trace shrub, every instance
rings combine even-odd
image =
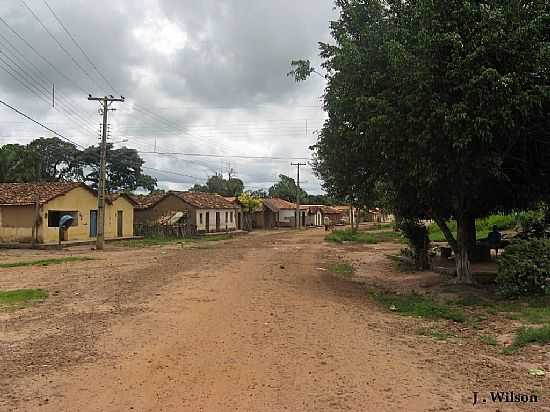
[[[430,241],[427,227],[423,224],[415,220],[405,219],[400,222],[399,227],[403,235],[409,244],[415,261],[415,265],[418,270],[427,269],[429,268],[429,257],[428,253],[430,249]]]
[[[550,294],[550,240],[544,239],[534,239],[530,240],[519,240],[514,242],[509,246],[505,250],[498,261],[498,274],[496,280],[499,294],[509,297],[525,295]]]

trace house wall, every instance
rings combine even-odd
[[[294,226],[295,224],[295,210],[291,209],[282,209],[278,211],[279,221],[279,225],[283,226]]]
[[[48,227],[48,214],[55,211],[64,212],[76,212],[77,219],[73,225],[68,229],[67,240],[90,240],[90,211],[97,210],[97,198],[89,191],[81,187],[77,187],[64,195],[60,196],[41,206],[39,214],[37,233],[38,241],[44,243],[57,242],[59,238],[59,229],[55,227]],[[34,206],[10,206],[0,208],[0,242],[32,242],[32,220],[34,213]],[[117,218],[118,211],[122,211],[122,232],[124,237],[133,236],[134,207],[125,197],[119,197],[111,204],[107,203],[105,211],[105,238],[112,238],[117,237]]]
[[[90,236],[90,212],[97,209],[97,198],[90,192],[84,188],[78,187],[65,194],[54,199],[43,206],[40,214],[39,241],[46,243],[58,241],[59,231],[57,227],[48,227],[48,213],[52,211],[78,211],[78,221],[68,229],[67,240],[87,240],[92,239]],[[120,197],[112,204],[106,203],[105,216],[105,238],[112,238],[117,237],[117,213],[120,209],[123,213],[123,236],[133,236],[133,206],[125,197]]]
[[[34,206],[0,206],[0,242],[32,242],[32,221],[34,213]]]
[[[169,195],[161,200],[153,207],[146,209],[135,209],[135,223],[152,223],[157,222],[160,218],[169,214],[172,212],[183,211],[189,211],[189,207],[182,199],[175,195]]]
[[[208,232],[216,232],[216,213],[220,213],[220,218],[219,231],[234,231],[237,227],[237,216],[238,209],[195,209],[194,214],[194,221],[198,232],[205,232],[207,227],[206,220],[206,214],[209,213],[209,227]],[[233,218],[231,222],[231,213],[233,213]],[[200,216],[202,213],[202,223]],[[227,212],[227,218],[225,217]]]

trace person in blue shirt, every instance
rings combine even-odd
[[[495,249],[496,252],[496,256],[498,256],[498,251],[502,244],[502,235],[498,230],[497,225],[493,226],[492,231],[488,234],[487,239],[487,243],[490,249]]]

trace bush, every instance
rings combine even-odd
[[[429,257],[428,253],[430,249],[430,241],[427,227],[423,224],[415,220],[405,219],[400,222],[399,227],[403,235],[409,244],[415,261],[415,265],[418,270],[429,269]]]
[[[509,246],[505,250],[498,261],[498,274],[496,280],[499,294],[509,297],[515,296],[545,294],[550,294],[550,240],[544,239],[533,239],[531,240],[519,240],[514,242]]]

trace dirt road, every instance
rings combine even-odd
[[[510,406],[472,406],[472,391],[505,390],[505,388],[479,387],[476,376],[495,369],[485,368],[473,353],[468,367],[482,368],[469,374],[461,367],[466,350],[459,345],[445,345],[400,333],[411,326],[410,320],[384,311],[357,286],[328,274],[324,267],[344,252],[323,242],[323,232],[313,230],[297,234],[290,232],[253,234],[243,238],[189,248],[175,246],[134,250],[111,250],[100,254],[82,250],[75,253],[99,256],[100,260],[67,264],[60,267],[11,269],[2,274],[0,289],[25,286],[46,287],[52,296],[43,304],[12,314],[2,314],[2,360],[0,407],[2,411],[418,411],[516,410]],[[523,410],[544,410],[538,406],[522,406]]]

